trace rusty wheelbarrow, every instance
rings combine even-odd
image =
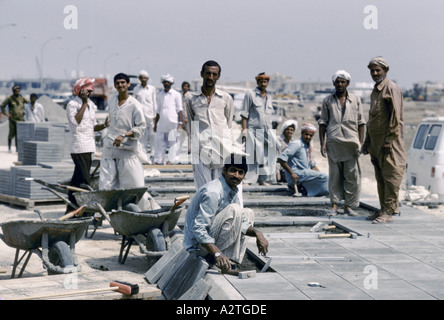
[[[170,234],[175,227],[179,218],[185,208],[180,205],[190,197],[188,196],[175,198],[174,205],[170,208],[162,208],[154,210],[142,211],[137,212],[123,209],[113,210],[108,213],[102,208],[102,214],[108,216],[110,223],[116,232],[122,235],[122,238],[118,262],[124,264],[126,260],[132,244],[135,242],[139,245],[140,251],[148,257],[160,257],[168,251],[171,245],[170,240]],[[145,237],[145,244],[142,242]]]
[[[68,220],[54,219],[40,219],[8,221],[1,224],[3,234],[0,234],[0,238],[9,246],[16,249],[15,257],[11,277],[14,279],[17,268],[26,256],[20,271],[17,277],[21,277],[33,252],[42,259],[44,266],[47,270],[49,275],[54,274],[66,274],[80,271],[82,267],[78,264],[75,252],[75,244],[82,238],[83,234],[91,222],[93,217]],[[21,249],[25,251],[19,259]]]

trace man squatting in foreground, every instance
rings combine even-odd
[[[262,233],[253,227],[254,213],[251,209],[241,207],[239,201],[239,189],[237,185],[241,184],[248,170],[248,166],[245,157],[232,154],[225,162],[222,172],[222,176],[205,184],[197,191],[190,204],[186,214],[183,245],[188,252],[204,257],[210,265],[215,265],[228,274],[232,268],[231,261],[241,264],[246,248],[246,242],[245,235],[255,237],[259,253],[266,255],[268,251],[268,242]]]

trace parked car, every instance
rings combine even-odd
[[[443,139],[444,132],[443,128],[444,124],[444,117],[429,117],[423,119],[419,125],[411,146],[408,152],[407,159],[406,182],[408,188],[413,185],[419,186],[423,186],[432,194],[437,194],[440,200],[444,200],[444,137]]]

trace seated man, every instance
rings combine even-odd
[[[230,273],[231,267],[230,260],[241,264],[246,248],[245,235],[255,237],[259,252],[265,255],[268,251],[268,242],[262,233],[253,227],[254,212],[250,209],[242,208],[239,203],[238,186],[244,178],[248,168],[245,157],[232,154],[225,162],[222,172],[222,176],[203,185],[194,196],[186,213],[183,245],[187,251],[204,257],[211,266],[215,264],[225,273]]]
[[[312,139],[317,130],[315,126],[307,123],[301,126],[301,138],[290,142],[287,147],[278,157],[278,161],[285,170],[286,179],[289,188],[294,190],[294,186],[298,185],[302,185],[306,192],[306,195],[310,197],[319,196],[324,196],[328,195],[328,176],[325,174],[319,171],[313,158],[313,152],[311,144]]]

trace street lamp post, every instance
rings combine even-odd
[[[43,69],[43,61],[44,49],[47,44],[51,41],[54,40],[59,40],[63,38],[59,36],[57,37],[49,38],[49,39],[45,41],[41,48],[40,66],[40,88],[43,92]]]
[[[77,78],[80,78],[79,60],[79,58],[82,52],[89,49],[92,49],[92,46],[88,46],[83,48],[78,52],[76,60],[76,68]]]

